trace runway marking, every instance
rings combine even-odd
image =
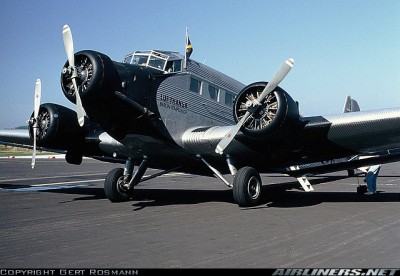
[[[77,177],[90,176],[94,176],[103,175],[107,173],[97,173],[95,174],[89,174],[71,175],[70,174],[55,176],[48,176],[40,177],[26,178],[8,179],[0,179],[0,183],[3,182],[19,181],[30,180],[46,179],[50,179],[70,177]]]
[[[91,184],[86,183],[100,182],[106,180],[103,178],[100,179],[86,180],[69,181],[63,182],[48,183],[34,184],[21,187],[0,188],[0,190],[17,191],[39,191],[56,189],[77,188],[77,187],[90,186]],[[6,180],[0,180],[0,184],[2,182],[30,180],[43,179],[48,179],[64,177],[66,176],[50,176],[48,177],[26,178]],[[160,176],[162,177],[170,177],[188,175],[184,173],[170,173]],[[73,177],[86,176],[90,176],[101,175],[105,173],[100,174],[93,174],[73,175]],[[83,184],[72,185],[70,184],[83,183]]]
[[[36,187],[37,186],[19,188],[11,189],[7,189],[7,190],[16,192],[33,191],[43,191],[48,190],[65,189],[69,189],[73,188],[84,187],[94,185],[92,184],[88,184],[82,183],[84,184],[72,185],[66,185],[50,186],[42,187],[44,186]]]
[[[0,177],[0,183],[4,182],[21,181],[29,180],[48,179],[52,179],[70,177],[78,177],[91,176],[106,175],[107,173],[105,172],[103,173],[98,173],[82,174],[78,174],[76,175],[69,173],[64,174],[66,175],[49,176],[37,177],[27,178],[29,177],[24,178],[8,179],[7,179],[4,177]],[[184,175],[189,175],[189,174],[177,172],[178,173],[170,173],[160,176],[163,177],[179,176]],[[155,170],[153,169],[148,169],[151,170]]]
[[[95,179],[93,180],[89,180],[71,181],[65,182],[51,183],[35,184],[23,187],[7,188],[3,188],[3,190],[14,191],[39,191],[55,189],[60,189],[73,188],[93,185],[91,184],[87,184],[90,183],[104,181],[104,179]],[[77,183],[81,183],[82,184],[72,185],[70,184],[75,184]]]
[[[162,177],[168,177],[181,176],[190,175],[190,174],[178,172],[174,173],[169,173],[159,176]]]
[[[35,184],[29,186],[34,187],[39,187],[48,186],[61,185],[65,185],[78,183],[87,182],[95,182],[104,181],[104,177],[103,179],[85,180],[73,181],[63,182],[53,183]]]

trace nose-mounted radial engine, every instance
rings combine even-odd
[[[77,99],[76,95],[79,94],[83,102],[96,101],[104,101],[113,96],[113,90],[121,90],[121,80],[111,59],[105,55],[95,51],[88,50],[84,51],[81,51],[75,54],[75,66],[74,70],[67,60],[62,70],[61,79],[61,86],[64,94],[71,102],[76,103]],[[75,79],[76,86],[73,84]]]
[[[106,131],[115,138],[121,138],[134,128],[138,128],[137,119],[145,119],[151,114],[148,110],[148,93],[151,81],[153,77],[151,71],[129,64],[112,61],[107,55],[91,50],[86,50],[78,52],[74,54],[73,49],[71,32],[68,26],[64,26],[64,41],[68,59],[62,70],[61,79],[61,86],[64,94],[69,100],[77,105],[77,112],[79,124],[84,125],[84,115],[86,114],[88,118],[98,123]],[[140,125],[145,127],[148,122],[144,121]]]

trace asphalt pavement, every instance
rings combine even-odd
[[[262,175],[264,185],[262,205],[251,208],[240,208],[233,202],[232,191],[217,179],[176,173],[171,173],[137,185],[132,202],[112,203],[104,197],[103,182],[108,172],[119,165],[85,159],[81,166],[70,165],[60,158],[38,159],[35,170],[30,169],[30,159],[0,159],[0,268],[231,268],[373,268],[377,267],[396,268],[400,267],[400,182],[399,163],[387,164],[382,167],[378,181],[378,194],[371,196],[361,196],[356,194],[357,185],[363,183],[363,176],[347,177],[347,172],[339,172],[309,178],[316,191],[305,193],[294,178],[278,175]],[[155,170],[148,170],[147,174],[152,174]]]

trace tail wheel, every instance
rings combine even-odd
[[[131,195],[125,190],[123,186],[124,182],[123,169],[121,168],[117,168],[113,170],[107,175],[107,176],[104,183],[104,191],[106,196],[110,201],[115,202],[120,202],[127,201],[130,199]]]
[[[235,201],[239,206],[246,207],[253,206],[257,205],[260,201],[261,197],[262,184],[260,176],[258,172],[254,168],[248,167],[240,168],[234,178],[233,185],[233,196]]]

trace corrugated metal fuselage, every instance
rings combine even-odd
[[[182,138],[187,130],[194,128],[231,125],[235,123],[233,117],[232,99],[245,85],[205,65],[190,60],[185,71],[173,74],[162,74],[153,76],[148,90],[140,90],[140,94],[134,89],[131,98],[146,106],[154,114],[150,119],[150,123],[146,120],[147,130],[151,125],[152,131],[157,131],[157,135],[146,135],[150,132],[141,129],[144,124],[140,123],[131,128],[120,141],[128,150],[124,154],[137,159],[146,156],[153,167],[168,168],[182,166],[184,171],[203,171],[207,175],[209,171],[196,157],[196,153],[184,148]],[[190,86],[192,78],[200,82],[199,91],[191,91]],[[214,99],[209,95],[210,86],[217,89],[218,94]],[[218,157],[216,166],[225,162]]]
[[[147,93],[145,106],[155,114],[150,124],[157,135],[149,135],[135,131],[126,134],[124,138],[119,140],[129,149],[127,155],[139,159],[144,156],[148,157],[153,167],[166,168],[182,166],[184,171],[200,173],[210,173],[208,169],[196,158],[196,154],[200,154],[223,172],[227,172],[228,167],[224,158],[214,152],[215,147],[227,132],[230,127],[223,127],[235,124],[232,105],[225,99],[225,94],[236,95],[244,88],[243,84],[205,65],[190,61],[186,71],[156,76],[151,82],[149,91],[141,91]],[[232,156],[238,166],[253,166],[261,172],[266,172],[272,169],[313,162],[317,162],[359,154],[376,152],[380,150],[394,149],[399,148],[400,140],[400,108],[383,110],[340,114],[333,116],[300,117],[298,125],[276,136],[273,135],[262,140],[254,140],[241,134],[237,136],[232,151]],[[192,79],[199,81],[200,86],[198,91],[193,91],[191,84]],[[213,98],[210,92],[210,86],[219,90],[218,98]]]

